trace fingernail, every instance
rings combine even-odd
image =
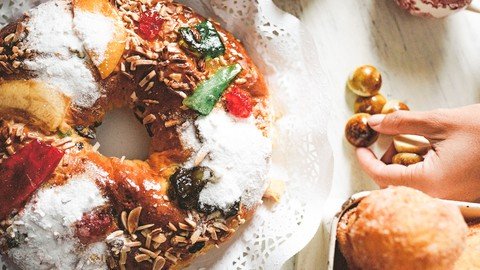
[[[372,116],[368,118],[368,124],[371,126],[376,126],[380,124],[384,120],[385,116],[384,114],[375,114],[377,115],[372,115]]]

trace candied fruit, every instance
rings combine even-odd
[[[142,13],[139,20],[138,33],[143,39],[151,41],[155,39],[160,31],[164,22],[164,20],[160,17],[158,12],[154,11],[147,11],[149,12]]]
[[[0,165],[0,219],[4,218],[8,215],[15,209],[21,207],[24,202],[45,182],[54,171],[63,157],[64,153],[55,147],[46,144],[37,140],[36,139],[23,147]]]
[[[231,91],[225,94],[225,98],[226,108],[229,113],[237,117],[242,118],[246,118],[250,116],[252,112],[252,103],[251,96],[247,92],[243,91],[236,87],[234,87]]]

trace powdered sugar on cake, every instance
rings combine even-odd
[[[201,147],[196,149],[197,155],[208,154],[199,165],[206,166],[212,169],[218,179],[215,183],[211,182],[204,187],[200,194],[200,203],[213,206],[226,210],[241,198],[241,203],[248,208],[252,207],[260,203],[265,190],[268,184],[267,177],[272,146],[270,141],[255,125],[255,121],[252,117],[245,120],[233,118],[222,109],[216,109],[207,116],[198,118],[196,122],[197,133],[201,143]],[[192,131],[185,131],[191,146]],[[192,166],[196,157],[194,154],[191,161],[187,162],[186,166]]]
[[[83,42],[86,49],[95,55],[92,59],[96,66],[104,61],[109,42],[113,39],[115,28],[115,22],[111,19],[101,14],[94,13],[77,10],[75,10],[74,17],[74,30]]]
[[[73,30],[73,18],[72,9],[70,1],[64,0],[54,0],[43,4],[34,9],[29,13],[30,17],[26,25],[28,33],[25,39],[25,49],[29,49],[38,54],[35,58],[25,61],[25,67],[30,70],[36,75],[36,79],[50,84],[56,87],[60,91],[71,98],[73,103],[80,107],[91,107],[101,95],[100,86],[96,83],[92,73],[88,67],[82,41],[76,35]]]
[[[72,14],[70,1],[64,0],[53,0],[45,3],[32,10],[29,12],[30,18],[27,24],[28,35],[25,41],[27,47],[43,54],[51,54],[60,55],[65,57],[70,56],[72,51],[82,51],[82,43],[74,34],[72,26]]]
[[[76,221],[81,220],[84,213],[90,212],[98,207],[105,205],[107,201],[101,193],[95,182],[99,176],[90,172],[74,176],[65,184],[60,186],[44,187],[33,196],[22,211],[14,219],[14,224],[11,231],[17,240],[18,246],[12,248],[7,251],[9,258],[17,265],[24,269],[73,269],[80,264],[85,265],[80,269],[106,269],[106,262],[94,258],[104,258],[107,247],[103,242],[95,243],[85,247],[81,245],[78,240],[74,238],[74,230],[73,225]]]
[[[86,68],[84,60],[77,57],[73,57],[67,60],[62,60],[56,57],[50,57],[38,57],[32,60],[26,60],[24,63],[27,68],[34,71],[38,75],[37,80],[50,84],[67,96],[72,98],[74,104],[81,107],[91,107],[100,96],[100,92],[90,70]]]

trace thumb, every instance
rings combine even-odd
[[[436,110],[438,111],[422,112],[399,111],[389,114],[381,114],[373,115],[368,119],[368,123],[371,127],[373,129],[380,133],[389,135],[406,134],[411,134],[420,135],[429,138],[434,138],[443,133],[447,129],[449,121],[448,116],[443,110]]]

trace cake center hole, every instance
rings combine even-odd
[[[101,126],[98,127],[96,132],[97,140],[100,144],[99,152],[106,156],[120,158],[124,156],[128,159],[137,159],[144,160],[148,157],[150,141],[151,140],[145,128],[135,117],[132,111],[126,107],[121,109],[116,109],[107,113]]]

